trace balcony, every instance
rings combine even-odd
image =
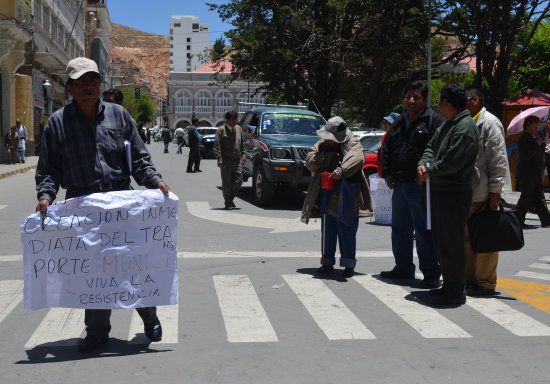
[[[192,112],[192,106],[175,106],[175,111],[176,113],[180,113],[191,114]]]
[[[196,106],[195,109],[195,113],[200,114],[211,114],[213,110],[213,107],[211,106]]]

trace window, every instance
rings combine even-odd
[[[47,33],[51,32],[50,31],[50,12],[49,8],[45,6],[43,10],[43,15],[42,24],[43,30]]]
[[[187,53],[187,58],[190,58],[191,56],[191,54],[189,53]]]
[[[191,42],[191,38],[187,38],[187,43],[190,43]]]
[[[197,93],[195,100],[196,110],[197,113],[210,113],[212,110],[212,99],[211,95],[208,91],[202,90]]]
[[[42,24],[42,7],[41,0],[34,0],[34,14],[36,23],[40,25]]]
[[[191,50],[191,46],[189,45],[187,45],[187,50]]]
[[[179,23],[174,23],[174,27],[181,27],[181,24]]]
[[[170,56],[173,56],[173,52],[170,52]]]
[[[58,32],[57,25],[57,21],[52,14],[51,27],[51,37],[53,41],[57,42],[57,30]]]
[[[193,23],[192,25],[192,29],[195,30],[197,30],[198,32],[199,28],[199,24],[197,23]]]
[[[230,109],[233,105],[233,100],[229,92],[225,91],[222,91],[217,94],[215,98],[216,106],[216,113],[223,113]]]

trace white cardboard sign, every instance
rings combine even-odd
[[[21,225],[21,235],[24,259],[24,306],[26,310],[34,310],[46,307],[60,307],[98,309],[131,308],[161,305],[172,305],[177,303],[177,237],[178,197],[171,192],[167,199],[158,188],[93,194],[56,203],[49,207],[45,218],[35,213],[23,219]]]
[[[377,174],[369,175],[371,199],[373,207],[375,222],[378,224],[391,224],[392,214],[392,197],[393,191],[387,187],[384,179],[380,178]]]

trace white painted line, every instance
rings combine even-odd
[[[0,282],[0,323],[4,320],[7,315],[22,301],[23,297],[23,288],[24,284],[23,280],[4,280]]]
[[[244,275],[215,275],[213,279],[226,329],[228,341],[233,343],[242,342],[273,342],[278,341],[277,336],[264,309],[261,304],[252,284],[248,277]]]
[[[416,301],[405,299],[409,292],[400,286],[389,284],[369,276],[355,276],[353,279],[387,306],[424,337],[427,338],[466,338],[471,337],[469,334],[457,325],[446,318],[434,309],[426,306]]]
[[[550,336],[550,327],[514,309],[497,299],[493,298],[476,298],[468,297],[467,305],[484,315],[514,334],[520,336]]]
[[[21,255],[8,255],[4,256],[0,256],[0,262],[7,261],[7,262],[12,261],[21,261],[23,260],[23,256]]]
[[[315,279],[307,275],[295,274],[282,276],[308,311],[314,320],[330,340],[371,339],[377,338],[372,333],[321,280]]]
[[[247,251],[227,251],[225,252],[178,252],[178,258],[182,259],[193,258],[215,259],[216,258],[253,258],[255,257],[264,258],[321,258],[320,251],[290,252],[285,252]],[[355,254],[357,258],[384,258],[393,257],[393,253],[390,251],[359,251]]]
[[[60,308],[51,308],[46,315],[41,323],[30,338],[25,345],[25,349],[31,349],[37,346],[47,347],[54,346],[60,346],[75,345],[82,333],[84,328],[84,309]]]
[[[187,208],[191,215],[207,220],[226,224],[237,225],[256,228],[271,229],[271,233],[297,232],[304,231],[320,230],[320,221],[312,221],[307,225],[301,222],[299,217],[294,219],[269,217],[265,216],[259,216],[237,213],[233,210],[231,211],[220,209],[212,209],[208,202],[186,202]]]
[[[550,270],[550,264],[538,263],[534,263],[530,265],[529,268],[541,269]]]
[[[0,205],[0,210],[5,208],[9,206],[7,205]]]
[[[526,271],[519,271],[516,275],[516,276],[529,278],[543,280],[550,281],[550,274],[545,274],[536,272]]]
[[[550,256],[544,256],[540,258],[541,261],[545,261],[550,262]]]
[[[157,316],[160,320],[163,332],[163,336],[161,342],[155,342],[154,344],[178,344],[178,315],[179,305],[172,305],[168,306],[157,306]],[[142,344],[146,345],[151,343],[150,341],[144,333],[144,327],[143,322],[136,310],[134,310],[132,315],[128,339],[130,344]]]

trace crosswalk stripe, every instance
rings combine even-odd
[[[519,271],[516,275],[516,276],[529,278],[543,280],[550,281],[550,274],[547,274],[529,271]]]
[[[372,333],[321,280],[314,279],[306,275],[283,275],[284,279],[308,311],[314,320],[325,334],[329,340],[370,339],[376,338]]]
[[[227,334],[227,338],[229,342],[274,342],[279,340],[260,301],[249,278],[245,275],[215,275],[213,279]]]
[[[544,256],[540,258],[541,261],[545,261],[550,262],[550,256]]]
[[[530,265],[529,268],[541,269],[550,270],[550,264],[538,263],[534,263]]]
[[[25,349],[31,349],[37,346],[63,346],[76,344],[77,340],[82,334],[84,323],[84,309],[60,308],[51,308],[48,312],[40,324],[25,345]]]
[[[477,298],[469,297],[467,301],[467,305],[484,315],[514,334],[520,336],[550,336],[550,327],[514,309],[497,299],[493,298]]]
[[[386,283],[372,277],[373,276],[356,276],[352,279],[357,282],[364,288],[375,296],[424,337],[427,338],[466,338],[471,337],[467,332],[443,316],[434,309],[421,304],[419,302],[406,299],[409,292],[399,286]]]
[[[157,307],[157,316],[161,322],[163,334],[162,340],[154,344],[174,344],[178,343],[178,313],[179,305],[171,305],[169,306],[161,306]],[[150,343],[149,339],[145,336],[144,331],[143,323],[138,313],[134,310],[132,315],[128,339],[130,344],[148,344]]]
[[[23,300],[23,294],[24,280],[4,280],[0,282],[0,323],[4,320],[7,315]]]

